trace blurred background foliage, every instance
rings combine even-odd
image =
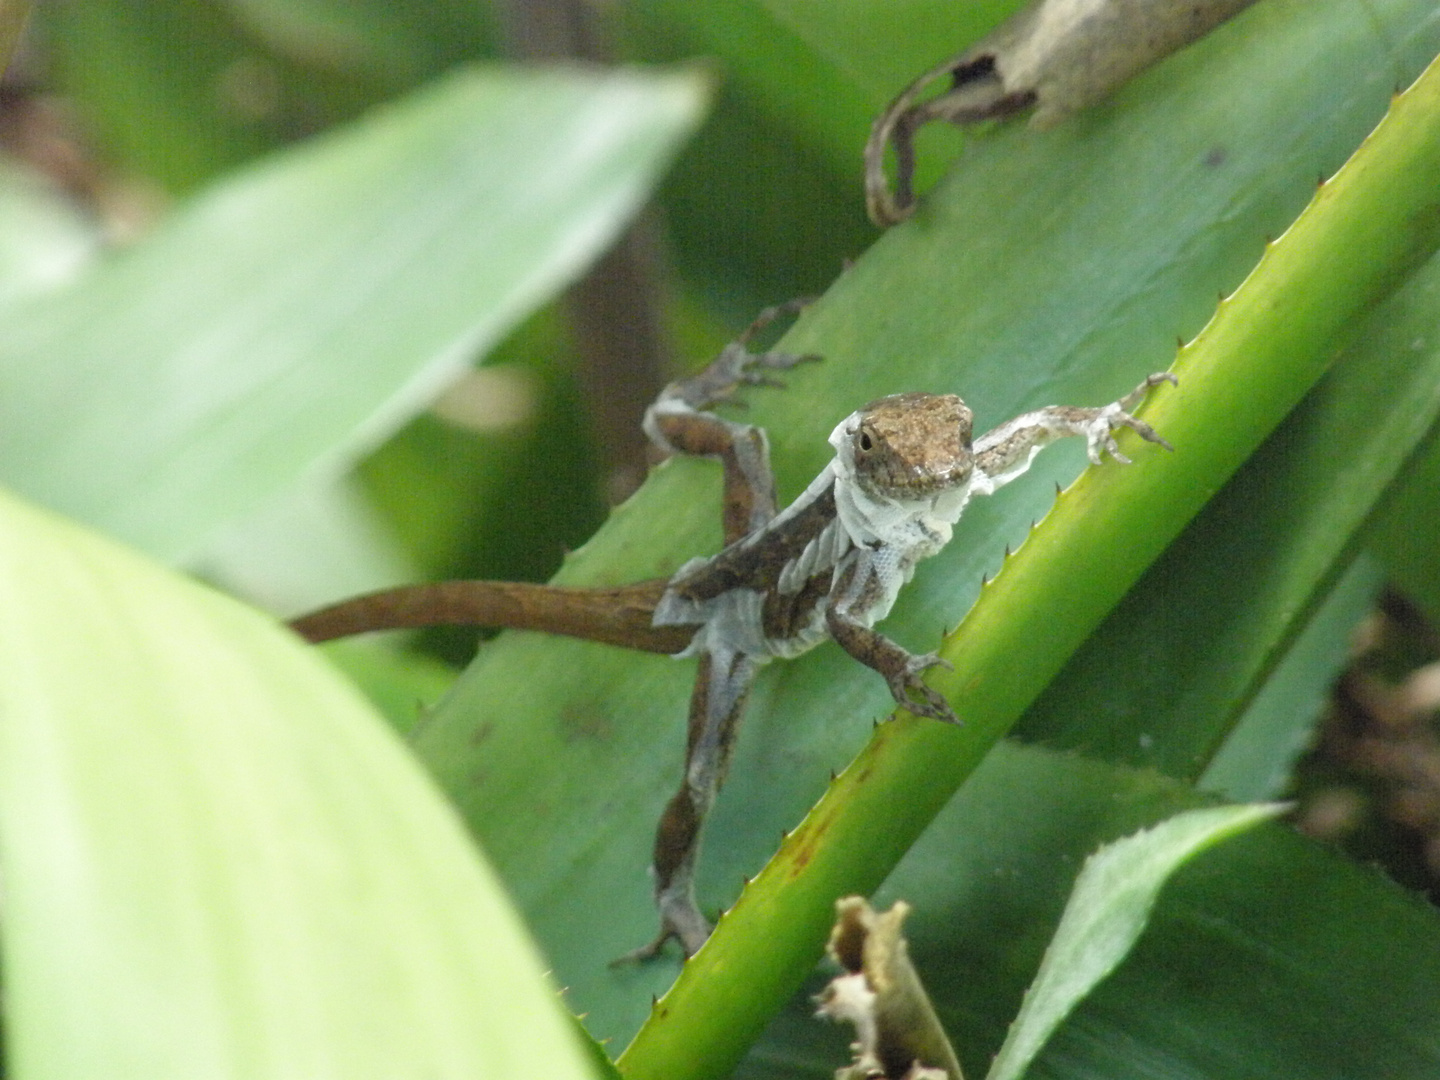
[[[269,0],[99,2],[40,4],[6,80],[3,132],[11,157],[37,170],[69,204],[55,208],[57,219],[81,211],[66,227],[104,248],[132,241],[172,205],[243,163],[351,120],[467,61],[571,59],[607,63],[691,63],[699,56],[717,78],[718,92],[705,128],[683,151],[647,211],[591,276],[531,318],[489,354],[480,386],[457,387],[449,402],[415,420],[357,466],[376,528],[338,539],[355,588],[419,577],[470,576],[542,580],[602,522],[607,507],[634,488],[647,462],[635,417],[669,375],[713,352],[761,307],[782,298],[818,293],[876,237],[854,185],[869,119],[919,64],[986,29],[1018,6],[1013,0],[956,6],[927,0],[888,5],[882,17],[856,3],[833,21],[851,36],[830,40],[834,58],[807,36],[805,4],[692,5],[674,0],[507,0],[410,4]],[[285,591],[283,568],[259,583],[219,558],[205,562],[210,574],[282,611],[325,599],[311,590]],[[455,663],[466,659],[473,634],[429,634],[426,646]],[[944,154],[922,154],[922,186],[941,172]],[[929,132],[929,148],[959,146],[957,134]],[[880,32],[894,18],[906,28],[889,43]],[[16,172],[12,183],[34,184],[34,175]],[[286,536],[286,546],[305,547],[305,537]]]
[[[816,52],[763,4],[701,6],[657,0],[627,4],[550,0],[480,3],[213,2],[101,2],[41,5],[8,80],[8,143],[97,216],[102,237],[124,239],[140,232],[165,207],[243,163],[398,97],[463,61],[568,58],[604,62],[687,62],[706,57],[721,87],[709,121],[671,170],[652,207],[590,278],[532,317],[489,357],[482,386],[456,389],[447,407],[420,417],[362,462],[358,474],[384,525],[370,550],[350,554],[371,572],[350,582],[357,587],[400,579],[471,576],[542,580],[599,525],[610,503],[634,488],[646,464],[635,417],[670,373],[712,352],[767,302],[819,291],[874,238],[854,183],[869,116],[890,92],[886,78],[871,71],[868,94]],[[428,643],[453,662],[465,659],[471,635],[435,634]],[[293,611],[324,596],[275,594],[272,582],[261,585],[272,605]],[[1015,5],[990,3],[966,15],[979,27]],[[917,4],[937,26],[950,24],[946,5]],[[890,72],[906,71],[910,57],[891,57]]]

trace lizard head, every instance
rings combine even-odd
[[[835,430],[830,440],[843,464],[862,488],[875,495],[904,500],[927,498],[966,485],[972,473],[972,412],[958,396],[912,392],[878,399],[845,419]]]

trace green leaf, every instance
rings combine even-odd
[[[1230,840],[1180,868],[1164,887],[1139,940],[1120,965],[1076,1006],[1043,1049],[1028,1075],[1055,1077],[1328,1078],[1431,1075],[1440,1056],[1440,915],[1424,899],[1275,823]],[[985,1076],[1042,961],[1085,857],[1097,847],[1206,803],[1189,787],[1149,771],[1121,768],[1031,746],[1002,742],[916,844],[874,899],[882,907],[902,897],[915,907],[906,925],[912,954],[969,1075]],[[828,1079],[845,1056],[844,1034],[813,1019],[814,1004],[797,994],[736,1075],[744,1080]]]
[[[1337,680],[1353,656],[1357,626],[1372,613],[1385,582],[1376,560],[1363,555],[1353,561],[1259,688],[1246,710],[1236,718],[1224,742],[1210,754],[1208,764],[1195,781],[1198,787],[1233,801],[1257,801],[1279,797],[1291,791],[1294,765],[1312,744]],[[1204,674],[1196,672],[1190,676],[1203,681]]]
[[[1035,1069],[1036,1074],[1109,1077],[1198,1076],[1252,1080],[1347,1080],[1354,1077],[1424,1077],[1434,1075],[1440,1056],[1440,1030],[1436,1023],[1440,981],[1440,926],[1434,908],[1375,873],[1282,828],[1266,827],[1226,844],[1177,874],[1161,896],[1146,932],[1129,959],[1085,1001],[1052,1040]]]
[[[27,1077],[370,1076],[592,1076],[522,925],[449,807],[380,719],[318,658],[270,620],[72,525],[4,496],[0,506],[0,864],[6,884],[4,918],[7,1071]]]
[[[1359,533],[1440,416],[1440,345],[1432,331],[1440,320],[1440,259],[1432,259],[1396,292],[1359,321],[1333,368],[1128,594],[1030,709],[1015,730],[1019,736],[1049,745],[1073,747],[1106,759],[1157,768],[1179,778],[1196,779],[1357,552]],[[1252,381],[1238,373],[1240,391],[1248,395]]]
[[[988,1074],[994,1080],[1011,1080],[1023,1074],[1049,1037],[1080,1000],[1120,963],[1142,932],[1162,886],[1179,867],[1206,848],[1279,813],[1282,807],[1272,804],[1194,810],[1105,847],[1086,860],[1059,925],[1009,1035]]]
[[[1060,1077],[1203,1077],[1260,1079],[1431,1076],[1440,1057],[1440,914],[1423,899],[1281,824],[1267,824],[1212,849],[1177,871],[1162,890],[1144,932],[1125,960],[1083,1000],[1046,1044],[1028,1075]],[[921,969],[968,1067],[983,1075],[1056,924],[1080,855],[1137,823],[1154,822],[1197,801],[1184,787],[1155,776],[1031,748],[1010,747],[976,775],[980,790],[963,794],[906,860],[884,893],[910,896],[918,906],[909,924],[913,952],[931,964]]]
[[[1440,172],[1440,70],[1432,67],[1392,108],[1387,118],[1230,298],[1177,362],[1180,390],[1159,392],[1143,416],[1183,450],[1170,456],[1148,447],[1133,469],[1094,469],[1081,476],[990,585],[940,652],[955,668],[933,679],[967,726],[957,729],[904,717],[882,727],[730,909],[707,947],[690,962],[620,1062],[633,1078],[707,1074],[738,1055],[767,1014],[792,992],[816,957],[833,896],[870,891],[1142,571],[1318,379],[1354,321],[1434,251],[1432,176]],[[949,184],[915,226],[945,232],[973,212]],[[815,312],[847,323],[860,305],[841,299],[872,267],[883,266],[886,241],[827,298],[836,302]],[[792,335],[791,345],[824,353],[821,334]],[[721,1028],[701,1021],[723,1007],[731,1021]]]
[[[274,613],[288,614],[313,609],[334,599],[416,579],[417,572],[354,476],[348,475],[326,481],[318,478],[291,486],[255,513],[221,533],[201,557],[192,560],[190,569],[207,580]]]
[[[1434,558],[1434,534],[1419,524],[1435,520],[1440,507],[1435,494],[1440,491],[1440,429],[1436,429],[1410,462],[1403,479],[1377,517],[1368,539],[1395,583],[1420,605],[1432,621],[1440,621],[1440,563]]]
[[[904,85],[948,55],[955,55],[1023,5],[1022,0],[980,0],[960,6],[933,0],[898,0],[882,7],[859,0],[764,0],[765,6],[807,40],[820,55],[828,58],[874,96],[877,106],[893,98]]]
[[[425,714],[453,683],[456,674],[455,670],[423,654],[391,648],[375,642],[351,639],[328,643],[322,651],[338,669],[346,674],[399,733],[407,736],[422,722]]]
[[[1118,104],[1041,135],[1010,126],[974,143],[914,221],[884,236],[804,318],[786,346],[826,354],[827,362],[790,373],[788,392],[750,395],[747,416],[770,430],[781,492],[797,493],[826,459],[825,434],[860,401],[904,389],[963,390],[983,427],[1045,402],[1103,403],[1171,360],[1175,332],[1194,333],[1213,312],[1216,291],[1234,287],[1253,265],[1267,231],[1277,235],[1313,195],[1316,174],[1337,168],[1384,112],[1397,71],[1413,74],[1440,43],[1432,7],[1387,5],[1382,40],[1351,4],[1260,5],[1120,95]],[[516,634],[489,644],[418,738],[418,748],[486,844],[593,1032],[628,1034],[672,973],[664,964],[613,972],[607,961],[648,939],[655,929],[645,876],[655,818],[679,776],[690,665]],[[889,707],[882,682],[835,649],[824,648],[762,676],[701,861],[700,898],[712,910],[729,899],[863,741],[866,720]],[[715,996],[649,1046],[641,1075],[680,1076],[698,1057],[720,1072],[808,967],[824,931],[806,921],[838,893],[816,887],[801,918],[766,926],[739,968],[717,948],[713,964],[692,963],[694,991],[713,981]],[[922,567],[884,628],[908,648],[926,649],[965,612],[986,573],[1082,467],[1075,447],[1046,452],[1024,479],[968,510],[949,549]],[[566,567],[565,582],[618,582],[656,576],[718,543],[717,476],[706,462],[676,461],[660,471]],[[1308,376],[1258,374],[1249,357],[1213,406],[1225,412],[1252,379],[1270,379],[1267,422],[1245,405],[1215,428],[1187,419],[1176,454],[1146,453],[1127,471],[1108,465],[1097,473],[1154,488],[1118,488],[1089,514],[1100,523],[1117,507],[1179,514],[1168,493],[1177,464],[1212,476],[1182,484],[1183,502],[1207,495],[1246,453],[1237,424],[1254,446],[1324,363],[1310,353]],[[878,881],[906,841],[890,814],[909,811],[918,830],[931,782],[972,760],[953,761],[969,732],[933,731],[914,766],[936,775],[885,799],[883,813],[851,819],[867,880]],[[1063,578],[1083,562],[1057,550],[1049,594],[1033,598],[1033,620],[1067,623]],[[989,671],[1008,680],[1035,655],[1010,639]],[[1119,545],[1157,543],[1153,520],[1124,534]],[[1187,409],[1214,391],[1202,378],[1178,391]],[[1350,256],[1326,263],[1328,275],[1354,271]]]
[[[308,469],[335,470],[428,402],[459,370],[584,268],[628,219],[702,109],[705,83],[697,74],[490,68],[461,71],[346,128],[274,156],[212,187],[176,212],[157,232],[65,290],[0,311],[7,332],[0,353],[0,478],[34,498],[171,560],[190,557],[223,525],[255,508]]]

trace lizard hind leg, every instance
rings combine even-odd
[[[786,369],[819,357],[775,351],[750,352],[748,346],[757,334],[776,318],[799,311],[809,300],[798,300],[768,308],[733,342],[700,372],[669,384],[646,412],[643,428],[653,443],[664,452],[719,458],[724,468],[723,522],[726,545],[764,526],[777,512],[773,475],[770,470],[768,441],[762,428],[717,416],[708,410],[733,398],[742,385],[783,385],[767,372]]]
[[[671,938],[679,942],[686,956],[694,955],[709,936],[712,926],[696,902],[694,875],[704,821],[725,779],[738,727],[760,662],[742,653],[726,650],[702,651],[691,707],[684,779],[666,806],[656,831],[652,868],[655,901],[662,924],[654,941],[616,960],[616,964],[655,958]]]

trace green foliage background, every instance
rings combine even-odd
[[[585,1073],[538,975],[542,963],[628,1077],[831,1075],[847,1037],[811,1022],[803,995],[835,894],[875,890],[913,903],[912,950],[971,1075],[982,1075],[1018,1011],[1084,857],[1102,844],[1201,804],[1282,797],[1351,630],[1387,576],[1439,615],[1433,431],[1440,401],[1440,271],[1435,264],[1440,92],[1411,93],[1344,175],[1324,187],[1440,49],[1440,14],[1420,0],[1268,0],[1055,131],[1014,124],[923,140],[925,203],[913,221],[881,237],[863,220],[859,154],[871,117],[909,77],[993,27],[1015,3],[634,0],[606,8],[602,31],[620,70],[513,66],[514,25],[483,5],[277,0],[98,0],[34,13],[51,76],[127,193],[142,183],[166,208],[140,240],[121,246],[18,162],[0,173],[0,480],[92,532],[8,502],[4,510],[0,808],[7,1045],[16,1074],[361,1074]],[[785,343],[827,357],[749,404],[771,433],[781,492],[793,495],[825,460],[825,433],[860,401],[905,388],[962,391],[982,427],[1046,402],[1102,403],[1177,359],[1182,381],[1146,414],[1177,446],[1085,474],[1078,447],[1052,450],[1002,497],[977,504],[886,625],[903,644],[925,649],[981,602],[946,645],[961,670],[944,685],[970,724],[958,732],[904,718],[870,731],[889,706],[880,681],[830,647],[765,672],[705,852],[701,899],[718,909],[761,875],[647,1023],[676,966],[607,967],[653,929],[644,868],[655,815],[677,779],[690,665],[521,634],[490,642],[456,680],[429,655],[358,644],[333,655],[410,736],[408,749],[266,618],[114,548],[98,532],[284,613],[367,586],[423,575],[546,576],[569,548],[565,581],[616,582],[654,576],[718,542],[714,468],[673,461],[605,521],[576,304],[551,304],[632,218],[650,189],[664,334],[696,365],[767,302],[823,292]],[[1421,1076],[1440,1062],[1440,924],[1431,908],[1381,876],[1272,823],[1179,862],[1134,950],[1062,1017],[1026,1076]],[[481,360],[527,392],[526,418],[496,435],[463,430],[426,410],[445,385]],[[527,929],[511,917],[452,812],[457,809]],[[176,993],[206,1002],[176,1019]]]

